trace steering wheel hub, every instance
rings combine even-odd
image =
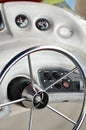
[[[34,107],[40,109],[45,108],[48,103],[49,99],[48,94],[47,93],[43,91],[44,92],[41,91],[37,93],[34,97],[33,101]]]
[[[49,99],[49,97],[47,93],[47,92],[39,90],[37,85],[34,85],[33,83],[33,87],[32,87],[31,83],[30,85],[26,86],[22,93],[22,97],[25,97],[27,99],[24,101],[22,101],[22,104],[27,108],[35,108],[40,109],[45,108],[48,103]]]

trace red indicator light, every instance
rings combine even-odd
[[[70,85],[66,80],[65,82],[64,80],[63,85],[65,88],[69,88],[70,86]]]

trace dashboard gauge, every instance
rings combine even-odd
[[[66,26],[62,26],[58,28],[58,32],[57,30],[59,36],[63,38],[67,38],[71,37],[73,33],[72,29]]]
[[[44,31],[49,29],[50,25],[48,20],[44,18],[41,18],[36,21],[36,26],[39,30]]]
[[[29,21],[27,17],[25,15],[21,14],[17,16],[15,20],[15,21],[18,27],[19,26],[21,28],[25,28],[29,23]]]
[[[0,31],[3,30],[4,26],[4,25],[3,21],[2,16],[0,11]]]

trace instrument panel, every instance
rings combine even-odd
[[[43,69],[38,71],[38,73],[40,81],[42,88],[43,89],[47,89],[50,85],[51,87],[46,91],[50,93],[55,93],[64,92],[64,93],[70,92],[74,93],[72,92],[83,92],[83,86],[81,86],[80,77],[81,76],[77,73],[73,73],[69,76],[65,78],[58,83],[56,81],[58,80],[69,72],[69,70],[66,70],[62,68],[59,68],[55,69]]]

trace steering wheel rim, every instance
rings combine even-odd
[[[64,55],[72,61],[78,69],[80,73],[82,81],[83,81],[84,89],[84,96],[82,108],[80,115],[76,123],[72,123],[74,124],[74,126],[73,130],[78,130],[80,128],[85,117],[85,113],[86,99],[86,79],[84,70],[81,64],[72,54],[65,50],[61,48],[54,46],[38,46],[30,48],[29,48],[21,52],[11,59],[6,65],[1,72],[0,81],[1,84],[4,78],[8,72],[14,65],[15,64],[24,57],[31,54],[32,53],[39,51],[45,50],[49,50],[54,51],[60,53]],[[32,110],[31,112],[30,121],[32,122],[31,119],[32,121],[31,117],[32,119]],[[31,130],[32,123],[31,123],[29,129]],[[53,109],[49,106],[46,106],[50,109]],[[54,108],[52,111],[56,112],[55,111]]]

